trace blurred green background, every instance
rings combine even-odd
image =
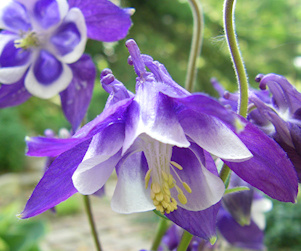
[[[258,73],[266,74],[272,72],[284,75],[301,91],[301,0],[253,0],[251,1],[237,1],[236,10],[236,27],[241,51],[244,58],[251,86],[256,87],[254,79]],[[190,48],[192,31],[192,14],[186,0],[124,0],[120,2],[123,7],[132,7],[137,10],[132,18],[133,24],[127,38],[134,38],[138,44],[142,53],[150,55],[165,65],[170,74],[177,83],[184,85],[188,56]],[[32,98],[21,106],[4,109],[0,111],[0,175],[12,172],[31,172],[31,161],[24,156],[25,148],[24,139],[25,135],[33,136],[42,135],[46,128],[51,128],[56,132],[63,127],[70,128],[60,109],[59,97],[48,100],[43,100]],[[206,92],[213,96],[217,95],[210,83],[210,78],[215,77],[230,91],[236,91],[236,81],[226,43],[223,33],[222,16],[223,1],[219,0],[201,1],[205,15],[205,36],[201,55],[198,61],[198,73],[195,91]],[[98,73],[92,101],[88,113],[88,120],[92,119],[102,111],[107,95],[101,88],[99,81],[99,75],[102,69],[107,67],[111,68],[116,77],[126,85],[130,90],[134,92],[135,76],[132,66],[127,65],[128,53],[124,44],[126,39],[117,43],[101,43],[93,41],[88,42],[86,52],[91,54],[98,69]],[[269,215],[266,244],[274,250],[301,250],[301,205],[294,206],[276,202],[275,209]]]

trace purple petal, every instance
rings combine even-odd
[[[79,43],[81,38],[78,29],[74,23],[68,22],[70,23],[66,23],[62,24],[51,38],[51,41],[55,46],[61,55],[65,55],[69,53],[74,50],[75,46]]]
[[[71,124],[74,132],[76,131],[84,117],[87,111],[92,95],[96,73],[96,69],[92,60],[88,55],[83,55],[80,60],[75,63],[70,65],[73,73],[73,78],[70,84],[67,89],[60,93],[61,98],[62,108],[66,117]]]
[[[246,125],[244,129],[238,136],[251,152],[254,157],[244,162],[238,163],[226,161],[225,162],[238,176],[253,186],[275,199],[286,202],[295,202],[298,190],[298,185],[296,173],[291,162],[290,162],[285,153],[276,142],[263,133],[262,131],[241,117],[242,123]]]
[[[37,0],[34,6],[33,12],[33,16],[36,20],[39,25],[44,29],[47,29],[56,24],[60,21],[61,17],[60,16],[59,6],[58,1],[54,0]],[[64,1],[59,1],[62,2]]]
[[[70,0],[69,3],[70,8],[75,7],[79,8],[82,12],[85,18],[87,27],[88,35],[89,38],[106,42],[111,42],[116,41],[122,39],[126,36],[131,25],[130,12],[128,9],[122,9],[115,5],[111,2],[106,0]]]
[[[128,90],[126,88],[122,83],[115,78],[110,69],[104,69],[101,74],[101,83],[103,88],[106,92],[110,94],[108,98],[106,103],[105,108],[114,104],[121,100],[130,98],[134,97],[134,94]]]
[[[299,183],[301,183],[301,129],[298,125],[289,123],[290,130],[289,128],[290,132],[294,146],[293,147],[286,144],[282,139],[277,137],[273,139],[277,140],[276,141],[287,154],[293,165],[297,173]]]
[[[122,100],[115,104],[109,107],[108,107],[97,117],[84,126],[74,134],[73,138],[88,138],[92,137],[99,132],[103,130],[108,126],[113,124],[124,123],[125,119],[127,115],[127,110],[129,106],[132,102],[131,98],[123,100]]]
[[[0,108],[4,108],[14,106],[20,105],[21,104],[28,100],[31,96],[31,94],[25,89],[24,84],[24,76],[21,80],[16,83],[8,85],[6,85],[2,84],[0,88]]]
[[[31,53],[31,51],[29,50],[24,50],[20,48],[16,48],[13,40],[11,40],[4,47],[0,56],[0,66],[3,67],[8,67],[21,66],[27,64],[29,60]]]
[[[8,30],[17,32],[22,31],[26,31],[31,30],[31,26],[29,17],[27,12],[24,6],[21,4],[15,1],[9,1],[5,0],[9,3],[5,3],[8,4],[0,9],[0,27]]]
[[[52,97],[64,90],[65,90],[70,83],[72,79],[72,72],[70,67],[66,64],[61,63],[54,55],[45,50],[41,50],[41,51],[34,65],[30,68],[28,73],[25,79],[25,85],[28,91],[32,94],[41,98],[47,99]]]
[[[52,54],[45,50],[41,50],[39,56],[36,61],[34,65],[34,73],[36,77],[37,81],[44,85],[48,85],[52,83],[59,78],[59,77],[62,73],[63,69],[62,63],[55,58]]]
[[[260,86],[263,90],[267,84],[270,90],[270,91],[273,95],[274,104],[281,110],[285,110],[289,108],[291,113],[293,113],[298,109],[300,108],[301,99],[301,95],[287,80],[287,79],[280,75],[273,74],[269,74],[265,76],[260,80]]]
[[[50,167],[48,168],[43,177],[34,190],[23,211],[20,215],[21,218],[27,218],[35,216],[53,207],[63,201],[67,199],[78,191],[73,186],[72,180],[72,176],[77,167],[82,160],[85,154],[91,140],[88,140],[75,147],[56,158]]]
[[[150,197],[150,188],[145,189],[145,182],[144,178],[148,169],[147,162],[144,156],[141,152],[139,152],[129,156],[128,155],[123,158],[120,162],[116,168],[118,179],[117,185],[115,189],[113,197],[112,196],[111,206],[113,210],[119,213],[126,213],[143,212],[155,209],[155,207]]]
[[[231,188],[239,186],[245,186],[250,188],[250,190],[237,192],[229,194],[224,195],[223,199],[222,200],[223,206],[240,225],[247,225],[250,223],[251,217],[251,209],[253,198],[254,193],[254,189],[247,183],[240,179],[235,173],[231,174],[229,189],[230,188]]]
[[[231,215],[224,210],[221,210],[218,217],[218,221],[217,225],[220,232],[225,239],[231,244],[237,247],[244,248],[260,250],[264,249],[263,239],[264,241],[264,234],[252,220],[249,226],[242,226],[237,223],[231,216]]]
[[[55,47],[61,57],[61,61],[67,63],[73,63],[79,59],[82,55],[84,51],[86,45],[87,37],[87,30],[84,17],[81,11],[76,8],[72,8],[67,14],[63,21],[50,39],[51,42]]]
[[[70,149],[74,147],[86,139],[71,138],[65,139],[56,138],[38,137],[34,137],[30,138],[26,138],[27,148],[27,155],[30,156],[42,157],[46,156],[51,157],[55,157]]]
[[[165,215],[169,219],[190,233],[201,238],[208,240],[216,236],[216,224],[217,214],[222,203],[218,203],[205,210],[195,212],[189,211],[179,207],[178,209],[170,213]]]
[[[14,46],[14,40],[18,38],[14,35],[10,34],[6,34],[0,33],[0,83],[11,84],[18,82],[22,78],[29,66],[31,58],[31,54],[30,50],[26,50],[18,49]]]
[[[185,111],[185,109],[188,109],[196,112],[197,113],[203,113],[212,116],[216,117],[224,123],[229,125],[233,125],[234,121],[234,117],[233,116],[228,110],[215,100],[203,94],[193,94],[189,96],[182,98],[174,98],[175,102],[179,105],[178,110],[180,112]]]

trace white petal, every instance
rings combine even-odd
[[[103,162],[99,163],[97,159],[93,158],[85,161],[80,164],[77,169],[74,173],[72,177],[73,182],[74,186],[78,191],[79,193],[87,195],[92,194],[99,190],[106,182],[110,176],[113,171],[115,166],[121,157],[117,153],[116,155],[107,160]]]
[[[79,43],[73,50],[73,51],[67,54],[62,57],[60,57],[61,61],[62,61],[69,64],[74,62],[78,60],[82,55],[85,49],[86,44],[87,40],[87,30],[85,22],[85,19],[81,11],[77,8],[72,8],[68,13],[65,18],[63,22],[63,23],[67,23],[71,22],[76,24],[76,28],[77,27],[81,37],[81,39]],[[60,54],[57,54],[58,58],[59,57],[58,55]]]
[[[238,137],[235,133],[219,120],[211,116],[205,115],[193,118],[188,117],[184,119],[182,125],[186,134],[190,137],[200,146],[207,151],[216,156],[228,161],[237,162],[241,162],[249,159],[254,156],[252,154]]]
[[[62,91],[67,88],[71,81],[73,76],[71,68],[68,65],[63,63],[63,65],[62,63],[63,69],[62,73],[57,80],[52,83],[48,85],[44,85],[38,82],[35,76],[33,71],[33,67],[30,67],[29,71],[25,79],[25,86],[26,88],[31,94],[40,98],[46,99],[50,98],[54,96]]]
[[[150,211],[155,209],[155,208],[150,197],[150,190],[145,188],[144,178],[145,174],[141,169],[141,163],[139,159],[142,153],[137,153],[130,156],[120,168],[118,174],[118,180],[111,203],[111,207],[115,212],[128,214],[130,213]]]

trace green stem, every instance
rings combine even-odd
[[[238,112],[241,116],[246,117],[247,113],[248,103],[248,82],[246,70],[244,66],[243,60],[240,52],[236,35],[235,30],[234,22],[234,18],[235,0],[225,0],[224,5],[224,28],[227,41],[230,52],[233,65],[238,83],[238,87],[240,95],[239,105]]]
[[[193,235],[188,232],[184,230],[181,241],[177,249],[177,251],[186,251],[189,245],[191,240],[192,240],[193,236]]]
[[[94,220],[93,219],[92,211],[91,209],[90,200],[88,195],[83,195],[85,208],[88,218],[91,230],[95,245],[97,251],[102,251],[102,250],[99,239],[98,238],[97,232]]]
[[[161,240],[169,226],[168,221],[162,218],[160,218],[160,221],[158,225],[154,241],[153,242],[151,249],[151,251],[156,251],[158,248],[161,242]]]
[[[204,21],[202,8],[200,3],[199,0],[188,0],[192,10],[194,23],[193,27],[193,34],[191,47],[188,65],[186,78],[185,83],[185,88],[190,92],[192,92],[196,76],[197,70],[197,60],[200,54],[202,45],[203,37],[204,25]]]
[[[225,0],[224,5],[224,28],[229,50],[230,50],[230,53],[238,84],[238,88],[240,96],[238,106],[238,112],[241,116],[246,117],[248,108],[248,80],[246,70],[244,66],[243,60],[239,48],[237,38],[235,31],[234,18],[235,0]],[[224,165],[220,173],[220,176],[223,181],[226,182],[227,178],[230,174],[231,171],[227,165]]]

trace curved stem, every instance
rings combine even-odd
[[[194,23],[193,27],[193,34],[191,47],[188,65],[186,78],[185,83],[185,88],[190,92],[192,92],[196,76],[197,70],[197,60],[200,54],[202,45],[203,37],[204,23],[203,12],[199,0],[188,0],[192,10]]]
[[[183,233],[181,241],[177,249],[177,251],[186,251],[189,245],[191,240],[192,240],[193,236],[193,235],[188,232],[184,230],[184,233]]]
[[[241,116],[246,117],[248,108],[248,80],[246,70],[244,66],[243,60],[240,52],[236,35],[235,31],[234,18],[235,0],[225,0],[224,5],[224,28],[229,50],[230,50],[230,53],[238,84],[238,88],[240,96],[238,106],[238,112]],[[220,176],[223,180],[225,182],[231,171],[227,165],[224,165],[220,173]]]
[[[160,218],[160,221],[158,225],[154,241],[153,242],[151,249],[151,251],[156,251],[158,249],[162,238],[168,228],[168,224],[167,220],[166,220],[162,218]]]
[[[239,48],[235,31],[234,18],[235,0],[225,0],[224,5],[224,28],[227,41],[230,52],[233,65],[238,83],[238,87],[240,95],[238,107],[238,112],[241,116],[246,117],[247,113],[248,101],[248,82],[246,70],[243,61]]]
[[[95,245],[97,251],[102,251],[102,250],[99,239],[98,238],[96,227],[94,222],[91,208],[89,196],[87,195],[83,195],[85,208],[88,218],[91,230]]]

